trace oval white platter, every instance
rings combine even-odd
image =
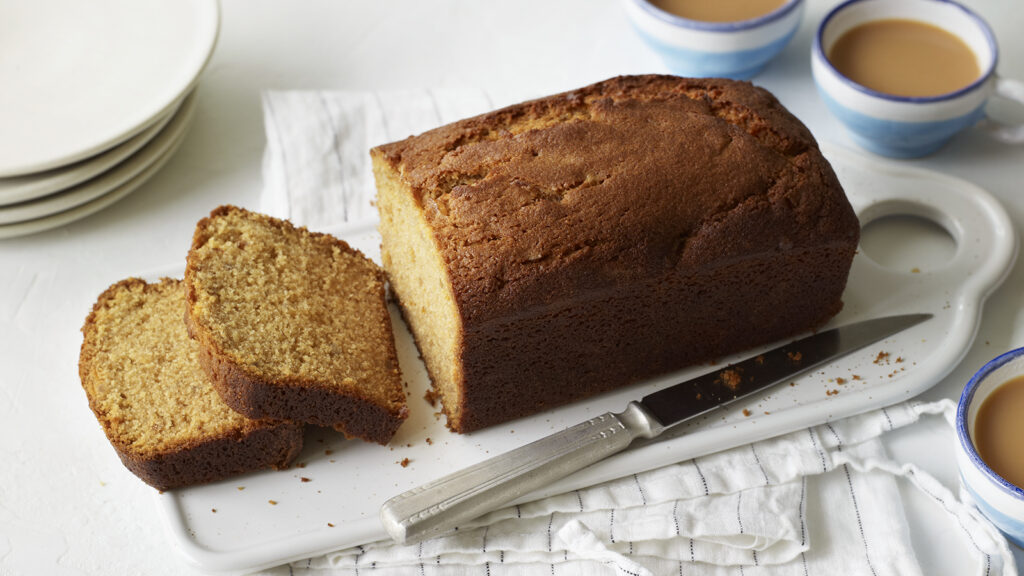
[[[0,173],[0,177],[24,176],[71,164],[117,145],[158,122],[191,90],[213,52],[219,29],[219,6],[215,0],[9,0],[0,1],[0,86]]]
[[[782,386],[603,461],[526,497],[523,501],[570,490],[907,400],[935,385],[959,363],[975,336],[984,299],[1002,282],[1016,258],[1017,240],[1009,216],[990,194],[968,182],[829,147],[825,150],[864,225],[886,215],[909,214],[935,220],[956,240],[955,254],[943,265],[917,271],[885,269],[860,252],[855,259],[844,298],[845,308],[830,325],[898,313],[931,312],[935,318],[796,380],[793,386]],[[285,471],[255,473],[204,486],[166,492],[156,496],[170,540],[191,561],[208,570],[253,570],[386,538],[378,517],[379,506],[388,498],[433,479],[608,411],[619,411],[630,400],[711,369],[703,365],[562,408],[467,435],[451,434],[424,397],[429,384],[413,342],[395,310],[391,310],[404,380],[408,381],[410,417],[388,447],[346,440],[330,430],[310,429],[299,466]],[[372,258],[379,259],[379,238],[372,224],[325,230],[344,238]],[[184,264],[153,272],[151,276],[181,276]],[[718,362],[727,363],[760,351],[753,350]]]

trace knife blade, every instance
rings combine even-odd
[[[448,532],[460,524],[478,517],[551,482],[623,450],[636,438],[653,438],[668,428],[771,387],[929,319],[932,314],[909,314],[868,320],[823,331],[684,382],[667,387],[628,404],[621,413],[606,413],[549,436],[408,491],[385,502],[381,509],[381,520],[388,533],[396,542],[407,544]]]

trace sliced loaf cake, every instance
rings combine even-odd
[[[525,416],[605,391],[820,327],[837,313],[859,237],[859,222],[835,175],[809,131],[768,92],[744,82],[664,76],[618,77],[576,90],[490,112],[373,149],[384,270],[417,343],[452,430],[466,432]]]
[[[386,444],[408,414],[386,305],[383,273],[373,262],[341,240],[295,227],[287,222],[231,206],[222,206],[198,223],[188,257],[185,278],[188,306],[187,325],[201,348],[201,362],[224,401],[240,413],[255,418],[281,418],[332,427],[349,436]]]
[[[81,380],[93,411],[125,466],[147,483],[161,490],[209,482],[247,471],[268,467],[285,468],[301,450],[303,429],[300,423],[249,419],[230,409],[220,398],[199,366],[199,347],[188,336],[182,318],[185,308],[184,291],[180,281],[167,279],[153,285],[138,279],[127,279],[112,286],[100,296],[82,329],[84,336],[79,366]]]

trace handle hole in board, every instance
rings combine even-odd
[[[861,215],[862,224],[860,251],[878,265],[894,271],[906,273],[921,273],[934,271],[945,267],[957,253],[958,242],[955,234],[929,210],[916,206],[909,210],[907,205],[876,206],[876,210]]]

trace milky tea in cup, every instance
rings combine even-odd
[[[973,440],[981,459],[998,475],[1018,487],[1024,487],[1024,461],[1021,450],[1021,441],[1024,437],[1024,376],[1018,376],[994,389],[981,403],[975,421]]]
[[[968,86],[979,78],[982,72],[977,56],[961,38],[932,24],[908,19],[880,19],[858,25],[844,32],[828,51],[827,58],[842,75],[859,84],[876,91],[897,96],[912,97],[932,97],[953,92]]]
[[[650,0],[653,5],[671,14],[692,20],[707,22],[735,22],[748,20],[766,15],[785,5],[786,0]]]
[[[985,106],[991,95],[1024,104],[1024,83],[994,74],[999,50],[989,25],[969,9],[952,0],[845,0],[830,11],[818,26],[811,53],[812,76],[827,108],[844,125],[853,141],[867,150],[886,156],[901,158],[919,157],[936,151],[953,135],[985,119]],[[1024,125],[988,121],[984,131],[1006,143],[1024,143]]]

